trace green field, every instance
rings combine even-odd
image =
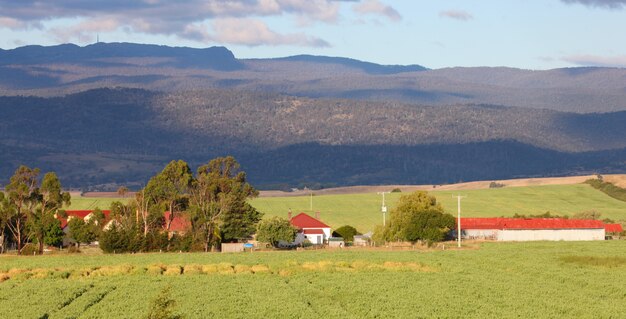
[[[567,215],[592,210],[602,213],[602,218],[610,218],[616,220],[626,220],[626,203],[610,197],[586,184],[577,184],[573,185],[560,185],[538,186],[457,191],[435,191],[431,192],[443,205],[445,210],[456,216],[457,202],[453,195],[460,194],[466,196],[462,201],[462,217],[488,217],[511,216],[515,214],[541,214],[549,211],[554,214]],[[370,194],[331,195],[313,196],[313,212],[319,211],[321,219],[335,228],[348,224],[353,226],[363,233],[373,229],[375,225],[382,224],[381,203],[381,195]],[[309,196],[301,197],[265,197],[251,200],[251,204],[264,213],[266,217],[277,216],[286,217],[290,208],[294,214],[301,212],[311,213]],[[72,209],[92,209],[96,207],[107,209],[111,202],[119,199],[103,198],[72,198]],[[386,196],[388,206],[392,209],[402,193],[393,193]]]
[[[113,198],[79,197],[75,196],[71,198],[71,205],[67,209],[76,210],[92,210],[98,208],[105,210],[109,208],[112,202],[117,201],[127,202],[130,199],[126,198]]]
[[[236,254],[202,253],[186,253],[82,256],[78,255],[61,255],[30,257],[0,256],[0,318],[142,318],[149,312],[151,302],[164,287],[171,287],[171,298],[176,301],[176,311],[185,318],[304,318],[320,316],[327,318],[586,318],[626,318],[626,241],[583,242],[486,243],[478,249],[422,251],[319,250],[315,251],[260,252]]]
[[[561,215],[568,215],[591,210],[595,210],[602,213],[602,218],[609,218],[617,220],[626,220],[626,203],[610,197],[586,184],[558,185],[504,188],[457,191],[436,191],[430,192],[443,204],[445,211],[457,215],[457,201],[454,195],[459,194],[466,197],[462,199],[462,217],[490,217],[511,216],[515,214],[541,214],[548,211]],[[353,226],[362,232],[366,232],[378,224],[382,224],[381,203],[381,196],[376,194],[351,194],[342,195],[313,196],[313,211],[319,211],[321,219],[336,228],[348,224]],[[268,216],[278,215],[286,217],[290,208],[294,213],[301,212],[310,213],[310,197],[297,197],[258,198],[252,200],[251,204]],[[387,205],[392,209],[402,193],[386,194]]]

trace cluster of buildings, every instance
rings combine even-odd
[[[585,220],[554,218],[460,218],[461,239],[505,241],[580,241],[603,240],[623,232],[622,224],[607,224],[599,220]],[[290,211],[288,218],[291,224],[299,230],[292,245],[301,245],[307,242],[313,245],[320,245],[327,244],[332,247],[341,247],[345,244],[341,238],[332,237],[331,227],[320,220],[317,214],[315,218],[302,212],[292,217]],[[72,218],[80,218],[86,221],[93,217],[93,210],[71,210],[66,212],[68,218],[59,218],[63,232],[69,233],[68,220]],[[189,221],[179,214],[176,214],[169,228],[169,233],[184,233],[190,225]],[[367,245],[370,239],[366,236],[355,236],[355,245]],[[109,210],[103,210],[107,224],[105,230],[111,222]],[[70,240],[67,235],[63,245],[71,244]],[[458,232],[455,228],[452,232],[453,237],[457,236]],[[165,212],[165,218],[169,219],[169,212]]]

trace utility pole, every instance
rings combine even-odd
[[[383,226],[386,226],[386,216],[387,208],[385,204],[385,194],[391,193],[389,192],[379,192],[376,194],[382,195],[382,205],[381,209],[383,216]]]
[[[454,196],[457,198],[457,224],[457,244],[460,249],[461,246],[461,199],[465,197],[465,196],[458,195]]]

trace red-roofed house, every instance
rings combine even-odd
[[[66,246],[73,242],[67,235],[69,232],[68,222],[73,218],[79,218],[85,221],[89,221],[89,219],[93,217],[93,210],[66,210],[65,212],[68,218],[64,218],[54,215],[61,223],[61,228],[66,235],[63,240],[63,245]],[[110,210],[101,210],[105,217],[105,223],[110,223],[109,214],[110,216]]]
[[[605,224],[605,229],[606,233],[610,233],[614,234],[621,233],[623,232],[623,228],[621,224]]]
[[[301,213],[290,219],[290,223],[295,227],[299,229],[299,231],[294,242],[297,245],[302,243],[306,240],[310,241],[313,244],[323,244],[327,239],[331,237],[331,228],[327,225],[319,220],[308,215],[304,213]]]
[[[469,239],[489,239],[501,241],[536,241],[540,240],[557,241],[572,241],[605,240],[605,225],[602,221],[596,220],[584,220],[553,218],[461,218],[461,237]]]
[[[183,234],[191,228],[191,223],[187,215],[180,213],[175,213],[170,225],[169,231],[170,235],[175,234]],[[162,229],[167,230],[167,222],[170,217],[170,212],[166,211],[164,215],[165,222]]]

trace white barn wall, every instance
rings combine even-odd
[[[540,229],[534,230],[518,229],[520,230],[512,229],[505,229],[498,232],[497,241],[543,241],[541,240],[549,241],[580,241],[603,240],[605,239],[605,229]]]

